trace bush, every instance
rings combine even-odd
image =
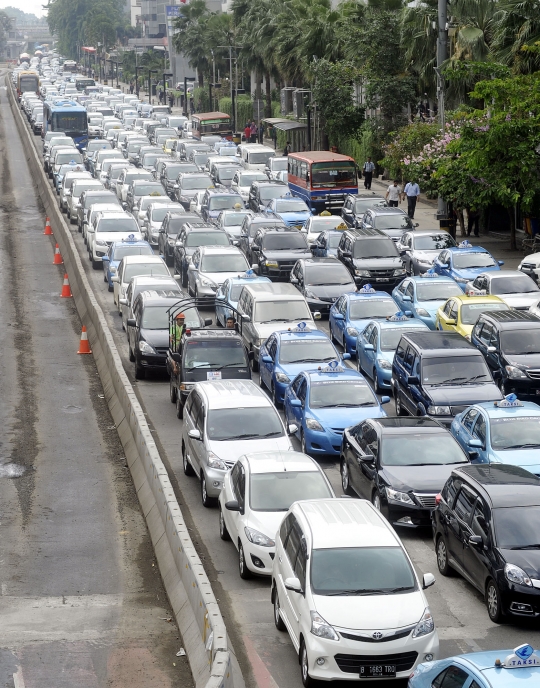
[[[247,121],[251,122],[253,118],[253,102],[249,96],[241,95],[236,100],[236,106],[237,118],[236,127],[237,131],[243,131],[244,128]],[[218,103],[218,107],[220,111],[230,115],[232,118],[232,102],[230,97],[224,97],[219,99]]]

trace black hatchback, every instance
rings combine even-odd
[[[437,506],[432,515],[433,533],[439,572],[446,577],[458,572],[484,595],[489,617],[495,624],[503,621],[505,617],[538,618],[540,614],[540,478],[517,466],[491,463],[487,464],[474,464],[454,469],[437,500]]]

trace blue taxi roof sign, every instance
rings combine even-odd
[[[464,240],[458,244],[458,248],[471,248],[473,247],[471,243],[467,240]]]
[[[499,408],[506,408],[523,407],[523,402],[519,401],[516,395],[512,393],[513,394],[506,395],[504,399],[500,401],[494,401],[494,405]]]
[[[318,372],[325,373],[333,373],[344,372],[344,368],[339,365],[339,361],[334,359],[334,360],[330,361],[327,366],[318,368]]]
[[[525,643],[515,648],[512,654],[508,655],[502,664],[500,660],[496,660],[495,665],[509,669],[535,666],[540,667],[540,656],[535,652],[533,647],[529,644]]]
[[[399,311],[394,314],[395,315],[389,316],[387,316],[386,320],[390,322],[400,322],[407,321],[408,317],[404,312],[400,311]]]
[[[124,239],[122,239],[122,241],[129,242],[134,242],[138,241],[134,234],[130,234]]]
[[[243,273],[238,275],[239,278],[247,278],[249,279],[258,277],[254,270],[250,268],[251,269],[249,269]]]
[[[292,328],[288,328],[289,333],[290,332],[309,332],[310,330],[306,322],[301,322],[296,325],[296,326]]]
[[[364,285],[358,290],[358,293],[376,293],[376,291],[372,286],[372,285],[368,283]]]
[[[438,278],[439,274],[435,272],[434,268],[431,268],[421,275],[422,278]]]

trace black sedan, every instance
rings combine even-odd
[[[321,258],[311,258],[298,260],[291,273],[290,282],[296,286],[306,299],[310,310],[328,314],[331,306],[342,294],[357,291],[355,283],[346,267],[336,257],[325,257]]]

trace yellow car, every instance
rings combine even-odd
[[[175,145],[178,139],[176,138],[169,138],[171,139],[167,139],[163,145],[163,148],[164,152],[170,155],[173,153],[173,145]]]
[[[463,294],[449,299],[438,309],[436,317],[436,330],[457,332],[470,341],[472,330],[480,314],[484,312],[495,310],[509,310],[509,306],[500,298],[496,296],[486,295],[478,295],[470,296]]]

